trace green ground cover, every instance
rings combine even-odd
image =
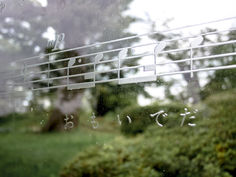
[[[66,164],[69,160],[74,158],[78,152],[84,150],[88,147],[97,144],[104,144],[115,136],[109,132],[103,131],[92,130],[88,128],[79,128],[75,130],[70,132],[56,133],[47,133],[43,134],[39,133],[35,133],[27,129],[23,128],[23,125],[32,125],[31,128],[36,127],[33,123],[33,118],[28,118],[30,119],[14,120],[0,125],[1,129],[9,130],[8,132],[4,132],[0,133],[0,177],[26,177],[30,176],[39,177],[45,176],[50,177],[58,176],[58,174],[62,166]],[[39,123],[39,121],[34,121],[34,123],[37,122]]]

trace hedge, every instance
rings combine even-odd
[[[213,96],[206,100],[206,109],[212,110],[211,114],[207,117],[199,117],[196,127],[183,126],[165,127],[160,128],[155,125],[150,126],[146,129],[145,133],[131,138],[123,137],[119,137],[110,143],[102,146],[92,147],[81,153],[71,162],[62,169],[61,173],[61,177],[148,177],[231,177],[236,176],[236,114],[236,104],[235,91],[232,92]]]

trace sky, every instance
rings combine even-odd
[[[229,17],[236,16],[236,9],[235,11],[236,4],[236,0],[176,0],[134,0],[130,6],[130,10],[126,12],[127,14],[144,19],[150,18],[157,23],[157,27],[160,27],[163,22],[167,19],[174,19],[170,25],[172,27],[177,27],[186,25],[193,24],[225,18]],[[140,28],[140,33],[147,31],[149,27]],[[226,25],[231,26],[231,22]],[[146,25],[141,25],[144,26]]]
[[[236,1],[234,0],[176,0],[134,0],[130,5],[129,10],[123,15],[129,15],[154,22],[156,26],[156,31],[160,31],[164,30],[163,26],[162,24],[168,19],[172,19],[168,24],[170,28],[174,28],[188,25],[201,23],[236,16]],[[138,34],[141,34],[150,32],[150,24],[144,22],[140,22],[131,25],[129,29],[130,32],[134,32]],[[157,88],[149,87],[145,89],[154,97],[162,99],[164,98],[164,88],[161,87]],[[236,27],[236,21],[230,21],[209,25],[207,27],[212,27],[220,29],[226,29],[232,27]],[[179,85],[176,85],[172,90],[172,94],[177,94],[182,91],[181,84],[182,86],[186,85],[180,75],[171,76],[179,81]],[[139,104],[144,105],[150,104],[152,100],[139,96]],[[199,33],[202,27],[189,30],[191,34]],[[207,81],[204,79],[200,80],[201,85],[204,85]],[[204,78],[204,72],[202,73],[203,77]]]
[[[156,30],[163,30],[163,23],[168,19],[174,19],[168,24],[170,28],[172,28],[194,24],[225,18],[236,16],[236,9],[235,11],[236,4],[236,0],[179,0],[134,0],[130,5],[128,10],[123,15],[129,15],[140,18],[145,20],[138,23],[132,24],[128,30],[133,33],[140,34],[150,32],[150,23],[147,23],[147,21],[151,21],[155,22],[156,26]],[[152,96],[159,98],[164,98],[164,89],[160,87],[161,88],[156,89],[148,86],[147,91],[151,93]],[[179,85],[176,85],[172,91],[176,94],[181,91],[182,91],[181,86],[187,86],[181,79],[181,74],[176,76],[170,76],[178,81]],[[236,22],[229,21],[227,22],[217,24],[217,28],[230,28],[233,24],[236,28]],[[150,103],[150,101],[140,96],[139,102],[144,105]],[[47,6],[47,0],[38,0],[42,6]],[[53,30],[49,29],[47,33],[52,33],[53,35],[45,36],[46,38],[54,37],[54,32]],[[199,33],[200,28],[195,30]],[[194,29],[189,31],[194,33]],[[204,80],[200,81],[204,83]],[[215,25],[212,27],[216,27]]]
[[[150,27],[150,23],[146,23],[149,21],[155,22],[156,28],[155,30],[162,31],[164,29],[162,24],[168,19],[172,19],[168,24],[169,27],[172,28],[205,22],[220,19],[236,16],[236,1],[234,0],[175,0],[133,0],[128,9],[124,14],[136,17],[145,20],[138,23],[134,23],[129,27],[128,31],[136,34],[140,34],[147,33],[151,31]],[[146,89],[152,96],[157,98],[164,99],[164,88],[147,87]],[[171,76],[171,78],[177,79],[179,85],[175,85],[174,89],[172,89],[173,94],[177,94],[182,91],[182,87],[186,86],[183,80],[181,75]],[[232,26],[232,21],[229,21],[217,24],[218,29],[223,29],[228,28]],[[146,99],[140,95],[139,99],[139,103],[143,105],[149,104],[151,101],[150,99]],[[203,27],[192,29],[187,32],[194,33],[199,33],[199,30]],[[47,0],[38,0],[42,6],[47,6]],[[47,36],[43,36],[49,38],[54,37],[54,32]],[[207,81],[203,79],[200,81],[203,86]],[[139,64],[145,64],[145,60],[141,60]],[[236,26],[236,23],[233,24]],[[214,27],[216,27],[213,23]]]

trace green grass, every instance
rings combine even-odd
[[[63,166],[69,161],[71,161],[77,154],[79,152],[85,149],[90,146],[97,144],[104,144],[113,138],[115,134],[106,131],[102,131],[92,130],[88,128],[80,128],[80,127],[76,130],[69,132],[40,134],[42,133],[33,133],[27,130],[22,128],[23,124],[27,124],[33,127],[32,120],[21,119],[23,120],[19,120],[5,123],[0,125],[1,128],[9,128],[13,127],[13,130],[9,133],[0,133],[0,177],[40,177],[44,176],[51,177],[58,176],[61,168]],[[21,128],[17,128],[19,125]]]

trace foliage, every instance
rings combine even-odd
[[[208,76],[209,81],[204,87],[201,92],[201,96],[203,99],[207,98],[210,94],[217,93],[230,89],[236,88],[236,70],[234,69],[227,69],[225,70],[218,70],[213,73],[213,74]],[[214,47],[211,51],[211,53],[215,55],[217,54],[226,53],[234,53],[236,49],[236,45],[234,44],[230,44],[221,46]],[[232,65],[236,64],[236,56],[232,56],[226,58],[226,57],[216,60],[211,61],[214,62],[218,62],[220,66],[231,65]],[[236,36],[236,32],[232,30],[227,36],[229,41],[230,40],[235,40]],[[218,41],[225,41],[219,37]]]
[[[51,28],[55,29],[56,34],[65,33],[65,48],[72,48],[89,44],[135,35],[127,31],[129,25],[138,19],[124,14],[132,0],[87,0],[67,1],[59,1],[48,1],[47,6],[43,7],[37,2],[33,2],[29,1],[22,6],[20,11],[16,10],[15,2],[8,2],[9,11],[1,16],[2,22],[2,26],[7,32],[0,31],[4,41],[8,41],[9,44],[13,42],[11,49],[15,46],[19,50],[5,50],[4,54],[9,58],[14,59],[16,56],[22,58],[41,53],[51,53],[51,49],[46,48],[47,40],[44,36],[45,32]],[[119,100],[125,97],[124,90],[128,88],[127,86],[117,87],[108,82],[97,89],[92,91],[94,105],[92,106],[96,111],[97,115],[104,115],[107,111],[112,111],[117,107],[122,108],[129,104]],[[99,45],[95,47],[87,48],[83,48],[76,51],[72,51],[61,54],[54,54],[51,58],[46,57],[40,62],[44,62],[83,55],[90,53],[94,53],[117,48],[128,47],[139,39],[131,39],[123,42],[110,43],[109,45]],[[28,79],[37,80],[48,77],[48,73],[51,78],[58,77],[66,75],[66,69],[58,71],[57,68],[66,68],[68,61],[52,63],[39,66],[40,71],[44,71],[48,69],[55,71],[48,72]],[[34,82],[34,88],[61,85],[65,85],[67,79],[53,79],[48,82],[46,78],[44,82]],[[59,88],[49,89],[50,95],[46,92],[40,92],[40,96],[44,95],[51,99],[61,99],[54,94],[50,94],[56,92]],[[113,78],[117,77],[117,72],[102,74],[98,75],[99,79],[106,78]],[[118,52],[104,53],[104,59],[116,59]],[[74,68],[70,70],[70,76],[84,72],[85,68]],[[71,91],[70,95],[64,92],[64,97],[69,99],[75,96],[80,91]],[[133,102],[137,101],[136,97],[140,92],[130,95],[129,100]],[[83,58],[81,64],[85,62],[93,62],[94,56],[91,57]],[[73,77],[69,80],[77,83],[81,82],[81,77]],[[122,63],[127,66],[134,65],[138,59],[135,59],[130,62]],[[117,64],[106,64],[104,68],[114,69]],[[93,67],[87,67],[85,72],[93,72]],[[113,90],[117,90],[117,101],[113,96]],[[26,21],[30,27],[26,29],[25,25]],[[99,92],[104,89],[106,92]],[[143,87],[139,87],[144,92]],[[22,14],[22,11],[27,12]],[[129,49],[129,54],[132,52]],[[121,76],[124,74],[121,71]]]
[[[227,70],[221,70],[215,71],[215,73],[211,76],[209,77],[209,81],[204,87],[201,92],[201,96],[203,99],[207,98],[210,94],[217,93],[219,93],[223,91],[228,90],[235,88],[236,88],[236,70],[234,69],[229,69]],[[236,64],[236,60],[228,63],[228,65],[231,65]]]
[[[189,102],[190,98],[193,101],[190,101],[194,104],[198,103],[200,100],[199,91],[200,93],[200,86],[198,76],[196,73],[193,73],[193,77],[192,78],[190,73],[183,73],[182,75],[185,82],[186,80],[187,85],[183,91],[182,93],[178,94],[178,96],[175,96],[171,94],[170,88],[179,83],[177,82],[173,79],[170,81],[166,82],[165,93],[166,97],[173,100],[179,100]],[[171,39],[176,39],[180,38],[184,35],[183,34],[175,33],[176,32],[164,34],[160,33],[156,33],[150,37],[158,41],[163,41],[168,40],[166,41],[172,40],[171,41],[165,48],[164,50],[173,50],[183,47],[181,46],[186,46],[186,44],[185,40],[173,40]],[[189,52],[186,50],[179,52],[170,52],[163,55],[166,59],[174,61],[180,60],[184,59],[189,58]],[[178,69],[179,67],[178,71],[190,70],[190,65],[189,65],[184,62],[176,62],[176,65]],[[194,51],[194,56],[195,56],[199,53],[204,53],[203,51],[197,52],[199,51]],[[168,26],[166,26],[168,22],[168,20],[162,25],[168,28]],[[155,22],[153,22],[152,26],[154,31],[155,29]],[[196,66],[196,61],[195,64]]]
[[[43,113],[37,112],[38,113],[31,112],[26,114],[18,114],[10,115],[5,119],[7,120],[12,117],[12,121],[0,122],[0,128],[8,128],[9,132],[0,132],[0,177],[26,177],[30,176],[39,177],[45,176],[50,177],[54,177],[58,176],[58,172],[61,167],[64,166],[67,161],[75,156],[79,151],[83,150],[92,145],[99,144],[104,144],[104,142],[110,141],[115,136],[114,134],[94,131],[82,127],[69,132],[57,133],[47,133],[43,134],[37,133],[32,133],[32,128],[43,126],[39,123],[44,119]]]
[[[0,40],[9,41],[7,46],[2,45],[6,50],[0,50],[3,52],[9,57],[9,55],[19,58],[29,57],[35,53],[35,47],[40,46],[38,53],[43,52],[48,40],[41,35],[51,27],[56,30],[56,33],[65,33],[65,42],[67,47],[74,47],[84,45],[86,40],[92,43],[111,39],[111,36],[123,37],[121,36],[126,34],[120,33],[121,26],[126,26],[134,20],[132,17],[123,18],[123,15],[119,12],[126,11],[131,0],[99,0],[95,1],[91,0],[86,0],[68,1],[60,0],[58,1],[48,1],[47,6],[43,7],[36,1],[25,1],[23,6],[19,6],[19,4],[12,1],[7,1],[7,11],[1,14],[1,27],[5,29],[8,32],[1,31],[0,33],[2,37]],[[29,23],[29,28],[25,27],[25,22]],[[9,50],[6,49],[9,44],[10,46]],[[14,40],[14,44],[12,44],[11,40]],[[72,19],[74,20],[67,20]]]
[[[149,95],[144,89],[144,84],[130,84],[126,85],[108,84],[106,82],[106,85],[100,85],[96,87],[95,95],[97,99],[96,98],[95,104],[97,105],[94,105],[96,112],[97,115],[104,115],[109,112],[125,109],[127,107],[131,105],[136,105],[137,103],[137,98],[138,94],[141,94],[147,96],[145,97],[149,97]]]
[[[121,131],[123,134],[130,135],[136,135],[136,134],[144,132],[147,127],[153,124],[156,124],[156,116],[152,117],[151,118],[150,114],[153,114],[162,110],[169,115],[165,118],[162,116],[158,119],[161,124],[165,124],[165,126],[170,127],[175,127],[177,123],[181,121],[179,114],[184,111],[185,105],[181,104],[174,103],[170,103],[170,104],[161,105],[155,104],[147,106],[142,107],[137,105],[138,106],[132,106],[125,109],[122,114],[121,117],[122,124],[121,125]],[[127,118],[128,115],[131,119],[132,121],[131,125],[129,122]]]
[[[36,111],[24,113],[11,113],[7,115],[0,117],[0,132],[19,132],[17,131],[25,132],[30,131],[30,128],[34,129],[33,128],[36,123],[37,124],[39,125],[42,120],[45,121],[46,121],[47,117],[46,114],[48,113],[41,111],[43,110],[38,110]],[[43,120],[42,118],[43,116]]]
[[[172,100],[184,100],[186,101],[190,99],[192,100],[194,104],[206,98],[214,92],[215,93],[229,89],[235,88],[236,84],[235,75],[236,73],[234,69],[227,69],[225,70],[218,70],[213,73],[209,73],[207,77],[208,83],[203,87],[201,87],[199,80],[200,75],[198,73],[194,73],[192,78],[189,73],[183,73],[183,79],[187,82],[187,87],[179,94],[175,96],[171,95],[170,88],[178,82],[172,81],[165,87],[166,97]],[[220,54],[227,53],[234,53],[236,45],[234,43],[232,44],[221,45],[210,47],[205,47],[193,50],[193,56],[198,57],[202,56],[203,57]],[[236,58],[234,55],[229,57],[220,57],[203,60],[195,61],[194,64],[195,68],[204,68],[216,66],[221,66],[232,65],[236,63]],[[235,30],[225,34],[220,33],[215,35],[213,39],[211,35],[206,35],[202,36],[204,39],[202,44],[209,44],[226,41],[235,40],[236,34]],[[189,58],[189,51],[185,51],[176,53],[169,53],[163,56],[166,58],[174,61]],[[163,34],[157,33],[151,37],[159,41],[163,40],[167,40],[177,38],[181,38],[182,34],[177,34],[173,33]],[[186,44],[185,40],[177,40],[167,44],[166,50],[170,50],[180,48]],[[184,62],[176,63],[177,67],[182,71],[190,70],[190,66]],[[203,30],[202,29],[201,34],[216,31],[216,29],[207,28]],[[189,41],[187,39],[187,45],[189,45]]]
[[[16,114],[18,115],[19,119],[22,119],[22,114],[14,113],[10,113],[10,114],[0,116],[0,125],[4,124],[11,121],[15,119]]]
[[[145,133],[135,138],[129,138],[121,137],[116,139],[111,143],[87,149],[79,154],[77,158],[67,165],[61,172],[61,177],[80,177],[84,176],[89,177],[132,177],[142,177],[146,176],[161,177],[232,177],[236,175],[236,120],[235,122],[236,110],[235,91],[232,92],[213,96],[206,100],[205,104],[207,109],[213,110],[209,117],[199,117],[197,123],[197,127],[191,127],[187,126],[181,127],[165,127],[161,128],[156,126],[152,126],[147,129]]]
[[[210,95],[214,93],[218,93],[226,90],[236,88],[236,73],[235,69],[227,69],[225,70],[218,70],[216,71],[212,74],[208,76],[208,78],[209,82],[205,85],[201,92],[201,96],[203,100],[206,98]],[[234,53],[236,48],[236,44],[230,44],[226,45],[213,47],[210,51],[212,55],[215,55],[223,53]],[[236,59],[235,55],[230,57],[225,57],[209,61],[210,66],[214,64],[214,63],[218,63],[219,66],[233,65],[236,64]],[[235,40],[236,36],[236,31],[232,31],[227,34],[228,41],[229,40]],[[226,40],[221,39],[221,36],[218,36],[218,42],[224,41]]]

